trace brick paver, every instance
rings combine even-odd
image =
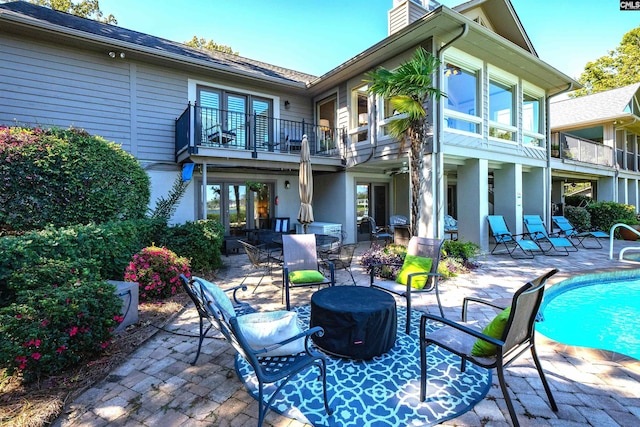
[[[178,315],[167,328],[182,335],[161,331],[141,346],[130,358],[105,379],[68,404],[63,415],[52,425],[59,427],[120,425],[125,426],[244,426],[257,424],[257,402],[248,395],[234,371],[234,354],[230,346],[219,337],[206,339],[197,366],[190,365],[197,348],[198,316],[191,304]],[[640,364],[636,361],[606,352],[568,347],[538,335],[537,345],[542,363],[559,408],[557,413],[552,412],[530,357],[523,357],[507,370],[507,380],[521,425],[562,427],[585,426],[635,427],[640,425]],[[559,268],[560,272],[550,282],[555,283],[579,273],[609,269],[640,268],[640,265],[608,259],[608,246],[600,250],[581,250],[566,257],[537,256],[534,260],[515,260],[503,255],[481,255],[478,269],[443,282],[441,286],[441,298],[446,317],[459,320],[462,299],[467,296],[508,301],[516,288],[550,268]],[[470,411],[441,425],[447,426],[511,426],[505,402],[494,374],[493,386],[487,397]],[[279,271],[275,271],[272,277],[267,276],[254,294],[252,285],[243,297],[261,310],[282,309]],[[223,287],[237,285],[251,268],[245,254],[223,257],[226,266],[218,274],[217,282]],[[303,426],[300,422],[269,412],[264,426],[292,427]],[[368,278],[357,263],[358,255],[368,248],[368,241],[359,245],[353,265],[354,275],[359,285],[367,285]],[[435,298],[427,294],[414,302],[419,310],[437,313]],[[307,304],[313,289],[297,289],[291,292],[293,305]],[[470,310],[475,319],[485,322],[496,314],[491,310]],[[337,272],[337,283],[348,284],[352,281],[345,271]],[[615,242],[616,253],[629,242]]]

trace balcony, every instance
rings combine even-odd
[[[345,152],[344,145],[346,134],[345,129],[331,128],[303,121],[285,120],[258,114],[247,114],[189,104],[175,124],[175,151],[177,160],[189,155],[196,155],[205,148],[211,154],[212,150],[220,149],[220,156],[229,157],[229,150],[236,150],[251,153],[251,157],[257,159],[261,153],[299,153],[303,135],[307,135],[311,155],[342,159]]]
[[[613,158],[613,149],[608,146],[561,132],[552,134],[551,157],[598,165],[610,167],[614,167]]]

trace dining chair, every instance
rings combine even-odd
[[[329,277],[325,277],[320,270],[320,264],[318,259],[315,234],[282,234],[283,252],[283,291],[286,302],[286,309],[290,310],[290,288],[317,286],[334,286],[335,282],[335,277],[334,264],[328,260],[327,264],[329,269]]]
[[[438,316],[426,313],[422,315],[420,326],[420,365],[421,369],[420,388],[420,401],[425,401],[428,369],[427,356],[427,348],[433,344],[460,357],[461,363],[460,371],[464,371],[468,362],[487,369],[496,369],[501,389],[513,424],[517,427],[519,423],[507,388],[504,369],[530,349],[532,358],[553,411],[558,411],[557,406],[539,360],[535,345],[535,321],[539,318],[538,311],[542,302],[546,283],[549,278],[558,272],[557,268],[552,270],[528,282],[515,292],[510,306],[506,308],[493,303],[472,297],[464,297],[462,311],[462,322],[457,322]],[[504,310],[483,330],[467,321],[468,303],[478,303]],[[426,332],[427,322],[434,322],[443,326],[430,333]],[[528,387],[533,387],[528,381]],[[462,387],[468,387],[465,383]]]

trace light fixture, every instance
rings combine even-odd
[[[329,130],[330,124],[330,123],[328,119],[320,119],[319,121],[319,125],[321,129],[321,130],[325,131]]]
[[[289,110],[288,109],[290,108],[290,102],[287,100],[285,100],[284,105],[285,109]]]
[[[286,180],[284,183],[285,189],[290,189],[290,181]]]
[[[115,58],[116,56],[116,52],[112,51],[111,50],[108,54],[111,58]]]
[[[124,52],[120,52],[119,56],[122,60],[123,59],[125,58],[125,54]]]
[[[126,55],[125,54],[124,52],[120,52],[118,53],[114,51],[109,51],[108,53],[109,57],[114,58],[119,57],[120,59],[124,59]]]
[[[368,123],[368,114],[366,113],[361,113],[358,115],[359,125],[362,126],[367,125]]]

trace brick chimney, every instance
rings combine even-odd
[[[432,10],[440,6],[439,2],[432,0],[393,0],[393,7],[388,13],[388,35],[390,35],[409,25],[422,17]]]

